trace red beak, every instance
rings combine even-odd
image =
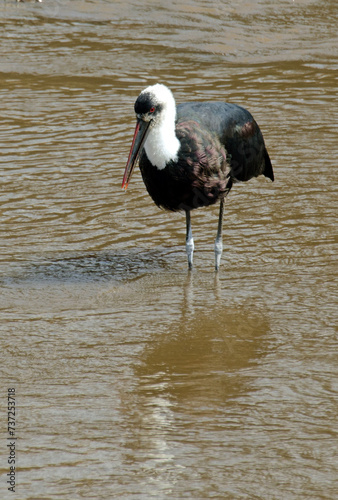
[[[137,122],[130,151],[124,174],[122,185],[122,188],[127,189],[134,167],[139,157],[148,134],[149,129],[150,121],[145,121],[137,118]]]

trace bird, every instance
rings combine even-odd
[[[184,211],[186,216],[186,250],[189,270],[193,269],[194,242],[191,223],[191,211],[197,208],[212,205],[220,201],[220,206],[216,238],[214,246],[215,256],[215,270],[219,271],[223,247],[222,233],[224,202],[234,183],[247,181],[254,177],[262,175],[274,181],[273,169],[260,128],[248,110],[239,105],[220,101],[204,102],[187,102],[176,105],[175,99],[170,89],[162,83],[157,83],[142,90],[135,102],[136,125],[121,187],[126,191],[137,160],[146,189],[157,206],[170,211]]]

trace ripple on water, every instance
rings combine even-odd
[[[20,492],[32,497],[99,498],[253,498],[322,499],[335,498],[336,368],[336,205],[334,157],[336,159],[336,43],[337,21],[334,2],[300,1],[181,2],[107,1],[18,2],[2,1],[0,10],[1,70],[0,301],[1,319],[1,385],[16,384],[18,391],[20,438]],[[263,131],[275,171],[275,184],[260,178],[235,187],[227,200],[224,221],[224,252],[221,273],[215,278],[213,249],[218,213],[216,206],[192,214],[195,249],[195,270],[188,275],[184,245],[185,223],[183,214],[167,214],[152,205],[137,169],[126,193],[120,188],[135,121],[132,104],[142,88],[159,80],[171,86],[179,103],[191,100],[225,100],[243,105],[252,112]]]

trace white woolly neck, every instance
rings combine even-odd
[[[175,133],[176,107],[174,98],[170,90],[165,86],[161,84],[157,84],[147,88],[143,91],[152,94],[154,101],[162,106],[162,111],[154,120],[150,126],[150,130],[144,146],[147,156],[151,163],[159,169],[163,169],[171,161],[177,161],[177,155],[180,147],[180,143]]]

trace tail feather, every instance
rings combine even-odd
[[[270,158],[268,153],[266,149],[265,148],[264,154],[265,162],[265,166],[263,174],[267,177],[274,181],[274,175]]]

